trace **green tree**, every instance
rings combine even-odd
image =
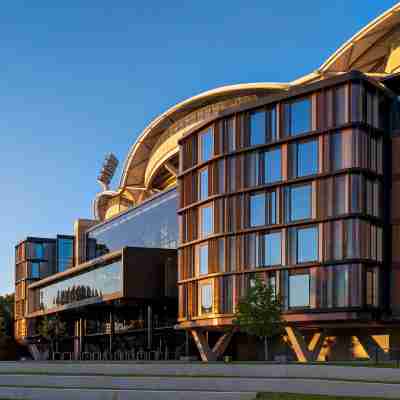
[[[258,276],[256,276],[246,294],[239,302],[235,315],[234,322],[243,331],[251,335],[263,338],[264,342],[265,356],[265,360],[268,360],[268,339],[283,332],[284,325],[282,318],[280,301],[274,292],[272,288],[264,284]]]
[[[49,343],[51,352],[58,351],[59,340],[65,336],[67,331],[66,328],[66,323],[61,321],[57,316],[52,317],[44,316],[38,326],[38,331],[39,335]]]
[[[13,337],[13,331],[14,309],[14,294],[8,294],[0,297],[0,337]]]

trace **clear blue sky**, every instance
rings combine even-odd
[[[289,81],[314,70],[341,44],[372,19],[396,3],[392,0],[276,1],[163,1],[157,0],[135,1],[78,0],[37,2],[15,0],[3,3],[0,15],[0,112],[1,150],[0,167],[1,181],[0,206],[0,294],[13,291],[14,245],[28,235],[51,237],[58,233],[71,233],[73,221],[79,217],[91,217],[91,202],[99,188],[96,177],[106,152],[113,151],[122,163],[137,134],[156,116],[177,102],[203,91],[227,84],[264,81]],[[120,168],[113,181],[116,186],[120,176]]]

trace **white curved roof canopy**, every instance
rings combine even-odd
[[[285,90],[290,86],[288,84],[274,83],[249,83],[226,86],[204,92],[177,104],[156,118],[143,130],[134,144],[131,148],[125,161],[120,182],[120,188],[128,186],[134,187],[143,185],[146,165],[149,158],[161,135],[169,128],[175,124],[179,125],[179,121],[200,109],[209,105],[212,111],[218,112],[217,108],[212,110],[213,105],[220,102],[232,100],[239,104],[239,99],[250,95],[263,96]],[[201,117],[196,122],[201,122]]]
[[[393,59],[395,50],[399,47],[400,41],[400,3],[398,3],[387,11],[379,16],[363,28],[344,44],[319,68],[319,72],[323,73],[328,72],[343,72],[353,70],[358,70],[369,73],[394,73],[399,67],[399,61],[397,56],[397,61]]]

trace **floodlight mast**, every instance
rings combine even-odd
[[[119,162],[115,155],[112,153],[108,153],[105,157],[99,176],[97,178],[98,183],[102,186],[103,191],[105,191],[109,190],[109,186],[112,179],[114,175]]]

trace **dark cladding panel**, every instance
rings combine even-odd
[[[87,259],[89,260],[120,249],[124,247],[138,247],[153,248],[176,249],[178,241],[177,193],[176,188],[154,198],[124,213],[89,230],[87,235],[88,241],[88,246]]]
[[[136,248],[126,248],[123,253],[124,273],[124,297],[135,299],[160,299],[166,297],[177,297],[177,254],[176,250]]]

